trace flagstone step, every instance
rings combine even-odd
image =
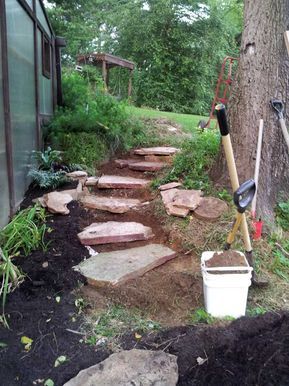
[[[166,164],[162,162],[152,162],[142,161],[144,162],[140,162],[129,164],[129,169],[139,171],[149,171],[153,172],[154,171],[158,171],[162,169],[166,166]]]
[[[139,162],[139,160],[137,159],[118,159],[114,161],[116,162],[115,163],[117,167],[122,169],[123,168],[127,167],[132,164]]]
[[[94,223],[87,227],[80,233],[78,235],[80,242],[84,245],[93,245],[114,243],[123,242],[128,242],[142,240],[147,240],[155,236],[154,235],[151,228],[147,227],[140,223],[132,222],[123,222],[107,221],[109,222]]]
[[[144,156],[145,161],[152,162],[164,162],[168,164],[171,164],[173,160],[173,157],[171,156],[161,156],[151,155],[148,155]]]
[[[113,213],[119,213],[119,214],[128,212],[131,209],[140,205],[142,201],[134,199],[106,197],[91,195],[86,195],[81,199],[81,203],[87,208],[92,209],[96,209],[106,211]]]
[[[173,155],[180,151],[180,149],[173,147],[152,147],[150,148],[144,148],[136,149],[134,150],[134,154],[139,155],[145,155],[143,156],[150,155],[161,155],[166,156]]]
[[[151,181],[150,180],[134,178],[135,177],[127,177],[111,175],[105,175],[101,177],[100,176],[98,183],[98,188],[119,189],[136,189],[143,188],[149,185]]]
[[[176,257],[176,252],[165,246],[158,244],[149,244],[149,245],[118,251],[100,253],[80,263],[75,269],[85,276],[89,284],[97,287],[104,285],[115,285],[126,282],[128,280],[136,278]]]

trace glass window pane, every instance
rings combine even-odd
[[[48,24],[44,13],[40,3],[39,0],[37,0],[36,3],[36,14],[38,19],[42,25],[46,32],[49,36],[50,38],[51,36],[51,32]]]
[[[6,156],[5,141],[4,122],[3,99],[2,75],[1,60],[0,61],[0,227],[4,226],[8,222],[9,210],[9,197],[8,182],[7,169]],[[1,48],[1,43],[0,46],[0,59],[2,57]],[[0,31],[0,41],[1,39],[1,29]]]
[[[33,0],[26,0],[26,3],[31,7],[29,8],[33,9]]]
[[[33,22],[24,10],[19,4],[17,0],[6,0],[7,32],[8,55],[9,77],[10,105],[12,133],[14,180],[15,186],[16,206],[20,203],[22,199],[29,182],[27,176],[31,163],[32,150],[36,148],[36,117],[35,94],[34,55],[34,45]]]
[[[53,107],[52,86],[52,77],[49,79],[43,75],[42,51],[43,48],[42,43],[42,33],[39,29],[37,34],[38,44],[38,66],[39,88],[39,104],[40,114],[53,115]],[[52,55],[50,55],[50,68],[52,68],[51,59],[52,61]]]

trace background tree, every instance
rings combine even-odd
[[[255,159],[259,121],[264,118],[264,134],[257,205],[257,209],[264,220],[273,221],[273,211],[277,200],[283,198],[287,199],[289,194],[289,157],[287,148],[275,114],[269,104],[270,98],[275,97],[284,101],[289,101],[289,62],[283,35],[285,30],[289,30],[289,0],[257,0],[253,1],[245,0],[244,15],[244,29],[242,37],[240,60],[238,74],[230,101],[229,110],[229,120],[240,181],[250,178],[254,175]],[[215,169],[219,178],[227,178],[227,169],[223,157],[220,157]]]

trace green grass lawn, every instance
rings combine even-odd
[[[129,106],[128,109],[131,114],[141,118],[166,118],[172,121],[182,125],[182,128],[186,131],[193,131],[197,126],[200,120],[208,120],[208,117],[198,116],[200,115],[183,114],[168,112],[159,111],[151,109],[145,108],[138,108],[133,106]]]

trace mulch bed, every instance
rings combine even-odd
[[[80,371],[105,359],[110,353],[108,349],[90,346],[80,342],[81,336],[67,330],[77,331],[82,321],[81,317],[73,319],[77,311],[74,303],[75,297],[71,292],[83,283],[83,278],[71,268],[89,255],[86,250],[78,241],[76,235],[82,228],[83,223],[89,223],[91,214],[80,207],[75,201],[69,205],[70,212],[69,216],[53,215],[49,217],[48,226],[53,227],[53,232],[47,234],[47,239],[50,243],[47,252],[35,251],[29,256],[16,259],[16,263],[28,276],[18,289],[9,295],[6,311],[9,316],[10,330],[0,327],[0,342],[7,343],[7,347],[0,350],[0,385],[5,386],[43,384],[35,381],[50,378],[55,382],[55,386],[61,386]],[[289,314],[268,314],[255,318],[242,318],[224,327],[196,326],[175,327],[145,336],[137,343],[134,334],[129,334],[122,338],[121,346],[126,350],[134,347],[165,351],[178,356],[179,374],[179,385],[289,385]],[[33,339],[32,349],[26,353],[20,340],[23,335]],[[66,355],[69,361],[56,368],[53,363],[61,355]],[[41,194],[33,190],[28,193],[24,206],[28,205],[32,198]],[[200,366],[196,360],[199,356],[206,361]],[[43,268],[43,262],[48,262],[47,268]],[[55,301],[58,295],[61,302]],[[160,239],[165,236],[161,232]]]

